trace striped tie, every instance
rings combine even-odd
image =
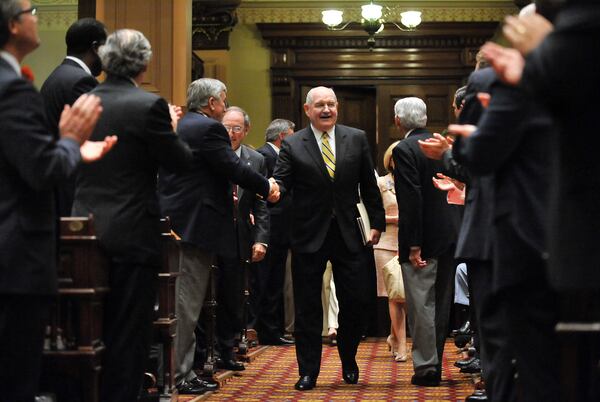
[[[322,135],[322,154],[328,173],[333,181],[335,173],[335,157],[332,151],[329,141],[328,133],[324,132]]]

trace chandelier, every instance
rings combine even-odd
[[[383,6],[375,4],[371,1],[370,3],[361,6],[361,23],[363,28],[369,35],[367,42],[369,49],[373,48],[375,44],[375,35],[382,31],[385,23],[391,23],[397,28],[402,31],[414,31],[421,22],[421,11],[405,11],[400,13],[400,21],[402,26],[390,19],[393,15],[395,11],[385,6],[385,15]],[[347,22],[342,25],[343,21],[343,11],[335,9],[322,10],[322,22],[326,25],[329,30],[344,30],[352,21]]]

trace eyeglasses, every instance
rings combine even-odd
[[[33,16],[36,16],[37,14],[37,7],[30,7],[30,8],[22,10],[16,14],[14,16],[15,19],[19,17],[23,14],[29,13]]]
[[[238,134],[242,132],[244,128],[240,126],[232,126],[226,125],[224,126],[228,132],[231,131],[234,133]]]

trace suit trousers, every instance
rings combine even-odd
[[[258,314],[257,326],[258,336],[261,341],[272,341],[284,335],[284,307],[283,294],[287,255],[288,257],[288,245],[271,244],[268,249],[264,263],[259,274],[262,284],[259,299],[260,307]]]
[[[204,251],[189,243],[182,243],[180,251],[180,274],[176,282],[176,310],[177,324],[175,340],[175,380],[177,384],[191,380],[197,376],[193,370],[196,342],[195,330],[206,295],[210,278],[210,269],[215,254]]]
[[[413,345],[412,350],[414,374],[421,376],[431,371],[441,376],[441,366],[444,347],[448,332],[450,309],[453,299],[454,292],[455,262],[453,256],[453,247],[437,258],[427,258],[428,265],[423,268],[417,269],[409,262],[401,263],[405,289],[408,320]]]
[[[327,261],[331,261],[339,305],[338,351],[341,361],[343,370],[349,371],[358,370],[355,358],[364,325],[368,295],[364,286],[368,278],[369,266],[366,261],[364,248],[357,252],[351,252],[347,247],[342,237],[337,221],[332,218],[325,240],[320,249],[313,253],[299,253],[292,249],[292,270],[294,293],[296,351],[300,376],[310,376],[317,378],[319,374],[322,348],[322,334],[323,312],[321,302],[321,293],[324,273]]]
[[[104,317],[104,340],[106,347],[103,363],[100,385],[100,402],[130,402],[136,400],[140,390],[153,332],[154,308],[157,299],[158,283],[158,268],[154,266],[137,264],[130,264],[111,262],[109,277],[110,290],[105,304]]]
[[[477,325],[476,330],[479,334],[480,342],[479,351],[488,400],[492,402],[508,402],[515,401],[514,375],[515,371],[512,361],[513,357],[512,349],[508,342],[508,337],[504,320],[506,306],[498,301],[496,295],[492,290],[493,266],[492,261],[474,260],[469,260],[467,264],[468,268],[468,278],[470,285],[472,297],[471,308],[475,316]]]
[[[221,358],[227,360],[234,359],[233,352],[233,348],[236,342],[236,338],[241,334],[243,323],[242,315],[245,307],[243,298],[244,282],[244,275],[249,275],[249,272],[244,271],[248,268],[242,264],[237,254],[233,252],[231,255],[223,256],[219,256],[218,260],[217,279],[217,290],[216,294],[217,306],[217,326],[216,330],[217,340],[217,348],[220,354]]]
[[[33,402],[37,391],[41,371],[44,329],[48,321],[49,308],[52,301],[49,296],[27,295],[0,295],[0,401],[13,402]]]

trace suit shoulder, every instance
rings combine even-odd
[[[366,133],[364,130],[348,126],[337,124],[336,126],[336,130],[340,130],[340,132],[344,132],[351,135],[366,135]]]
[[[264,156],[259,152],[246,145],[242,145],[248,153],[249,157],[253,158],[257,160],[264,160]]]

